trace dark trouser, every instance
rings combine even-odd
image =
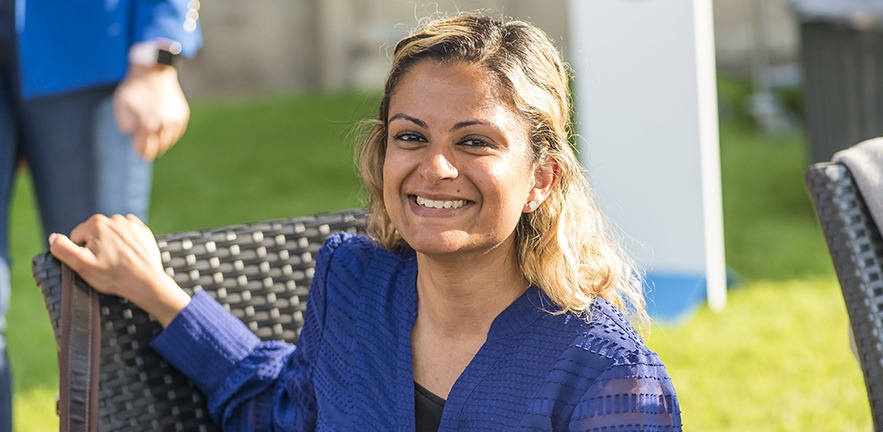
[[[133,150],[130,137],[121,134],[117,129],[112,108],[113,86],[81,90],[24,101],[19,97],[14,22],[14,0],[0,0],[0,432],[11,431],[11,382],[6,354],[5,321],[11,290],[9,274],[10,261],[8,240],[10,200],[14,177],[21,158],[26,161],[32,176],[44,233],[69,233],[71,229],[94,213],[133,213],[145,219],[148,210],[151,179],[151,165],[141,160]],[[29,285],[21,289],[35,289]]]

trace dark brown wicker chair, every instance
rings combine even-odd
[[[850,172],[845,165],[838,163],[821,163],[811,166],[804,176],[805,183],[809,191],[829,249],[845,302],[868,394],[875,430],[883,430],[883,269],[883,242],[879,228],[874,222]]]
[[[308,289],[313,276],[315,255],[329,233],[340,231],[364,232],[365,210],[351,210],[340,212],[200,231],[162,235],[157,237],[166,269],[186,291],[205,290],[227,307],[262,339],[274,339],[295,342],[300,332]],[[202,431],[218,429],[209,419],[204,397],[191,382],[160,358],[147,344],[161,327],[151,317],[125,300],[99,295],[101,328],[98,403],[98,429],[104,431],[121,430]],[[43,293],[58,342],[61,311],[61,264],[47,252],[36,256],[33,262],[34,276]]]

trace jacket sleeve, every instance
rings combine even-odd
[[[277,430],[315,430],[317,408],[312,376],[324,327],[326,288],[329,262],[340,241],[340,236],[333,236],[320,251],[306,309],[304,326],[297,346],[274,341],[262,342],[241,322],[204,292],[197,293],[189,305],[153,340],[152,345],[166,360],[191,379],[208,397],[209,410],[213,420],[226,431]]]
[[[678,432],[682,430],[680,409],[674,387],[665,367],[654,352],[634,352],[627,357],[614,362],[598,376],[594,383],[587,391],[574,409],[570,424],[570,430],[588,432],[615,431],[629,432],[633,431]]]
[[[199,16],[200,0],[135,0],[133,42],[139,42],[159,38],[164,38],[179,41],[182,45],[182,55],[192,57],[202,45],[202,37],[199,22]]]

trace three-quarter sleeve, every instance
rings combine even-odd
[[[570,430],[589,432],[612,431],[639,431],[674,432],[682,430],[680,409],[673,384],[664,366],[656,354],[649,352],[635,353],[614,362],[600,374],[575,407],[571,419]]]
[[[273,401],[280,375],[293,372],[283,370],[288,358],[296,350],[293,345],[272,341],[262,342],[240,321],[202,290],[194,296],[190,304],[152,341],[151,346],[172,365],[189,378],[208,398],[208,407],[213,420],[228,430],[258,430],[271,424],[272,416],[255,416],[251,413],[272,412]]]
[[[342,238],[335,236],[328,240],[319,254],[315,274],[308,299],[303,330],[297,346],[276,341],[261,342],[245,325],[204,292],[197,293],[189,304],[150,344],[166,360],[194,382],[208,397],[208,407],[213,420],[227,431],[266,430],[310,430],[315,428],[317,411],[312,377],[324,326],[325,296],[328,262]]]

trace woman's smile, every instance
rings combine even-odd
[[[415,196],[415,201],[417,205],[435,209],[457,209],[462,207],[467,204],[467,200],[435,200],[419,196]]]

